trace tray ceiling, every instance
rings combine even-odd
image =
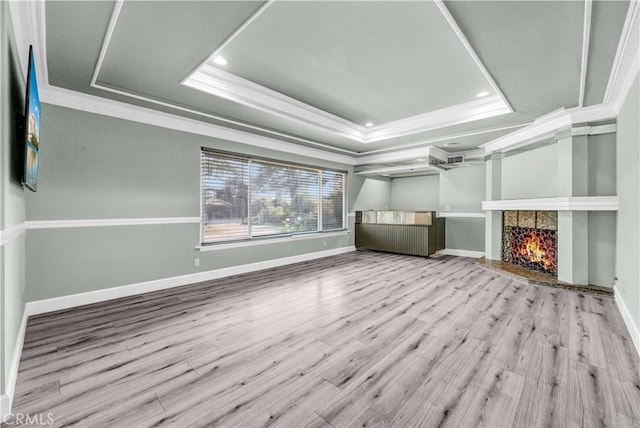
[[[585,4],[579,1],[447,2],[204,2],[145,1],[107,2],[46,2],[47,56],[50,84],[153,108],[307,145],[322,145],[331,150],[367,153],[423,145],[439,145],[456,140],[458,147],[473,148],[553,110],[579,105]],[[629,2],[593,2],[584,100],[586,105],[601,103]],[[223,55],[230,63],[224,66],[213,64],[211,55]],[[485,97],[475,97],[481,91],[489,92]]]

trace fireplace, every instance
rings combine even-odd
[[[502,252],[502,261],[522,267],[530,270],[542,272],[550,275],[557,276],[557,211],[503,211]]]

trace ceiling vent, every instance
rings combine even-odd
[[[462,154],[458,154],[456,155],[448,156],[446,162],[448,164],[453,164],[460,163],[464,162],[464,155]]]

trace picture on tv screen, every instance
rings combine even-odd
[[[32,47],[30,47],[29,54],[29,62],[27,82],[25,118],[26,118],[25,131],[25,160],[24,185],[33,191],[37,191],[38,171],[38,162],[40,143],[40,133],[41,109]]]

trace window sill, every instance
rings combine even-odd
[[[341,231],[329,232],[324,232],[295,235],[291,235],[283,237],[278,237],[258,239],[235,242],[223,242],[204,246],[200,245],[195,247],[196,250],[203,252],[237,248],[248,247],[259,245],[278,243],[287,242],[310,239],[315,239],[338,236],[348,235],[351,232],[348,230],[339,230]]]

